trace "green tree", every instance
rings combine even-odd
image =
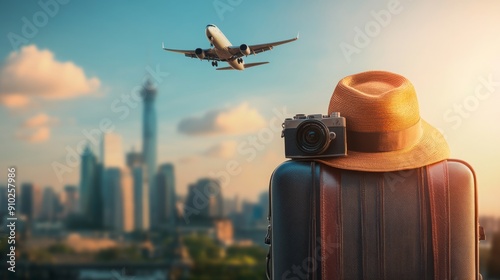
[[[184,243],[188,250],[190,255],[196,263],[200,262],[204,262],[210,260],[212,261],[220,259],[221,253],[222,248],[217,245],[212,239],[205,235],[195,235],[184,238]]]
[[[74,251],[72,248],[63,243],[58,242],[50,246],[49,246],[47,250],[52,254],[62,254],[73,253]]]

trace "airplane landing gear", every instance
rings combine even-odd
[[[218,62],[216,61],[212,61],[212,66],[214,67],[218,67]]]

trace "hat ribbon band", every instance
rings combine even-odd
[[[360,132],[347,130],[347,140],[348,150],[360,152],[386,152],[404,149],[404,148],[413,146],[418,142],[422,134],[422,127],[420,119],[416,124],[408,128],[398,131],[374,132]]]

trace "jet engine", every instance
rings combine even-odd
[[[240,49],[239,47],[241,54],[242,54],[246,56],[250,55],[251,53],[251,51],[248,45],[244,44],[240,45]]]
[[[204,49],[198,48],[196,49],[195,50],[195,54],[199,59],[203,59],[205,56],[205,52],[202,50]]]

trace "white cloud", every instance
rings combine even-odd
[[[31,127],[46,126],[51,125],[57,122],[59,120],[56,118],[51,117],[44,113],[40,113],[40,114],[34,116],[26,120],[23,124],[24,127]]]
[[[206,150],[203,154],[203,155],[211,157],[226,159],[234,158],[234,157],[236,153],[237,142],[235,141],[224,141],[212,146]]]
[[[25,96],[18,94],[11,94],[7,95],[0,95],[0,103],[6,106],[7,107],[14,108],[18,108],[26,106],[29,102],[29,98]]]
[[[66,99],[88,94],[96,91],[100,85],[99,79],[95,77],[87,78],[82,68],[70,61],[62,62],[56,60],[53,53],[49,50],[40,50],[34,45],[24,46],[20,51],[14,51],[7,57],[6,61],[0,70],[0,102],[7,107],[21,107],[27,105],[33,97],[40,97],[46,99]]]
[[[26,120],[21,126],[18,130],[16,134],[17,138],[32,143],[44,142],[50,139],[51,131],[51,127],[58,122],[58,118],[51,117],[43,113],[41,113]]]
[[[226,134],[246,134],[258,131],[258,129],[265,127],[266,123],[264,119],[255,108],[251,108],[246,101],[238,106],[231,108],[209,111],[200,117],[189,117],[180,121],[178,125],[178,131],[190,135],[203,135]]]

